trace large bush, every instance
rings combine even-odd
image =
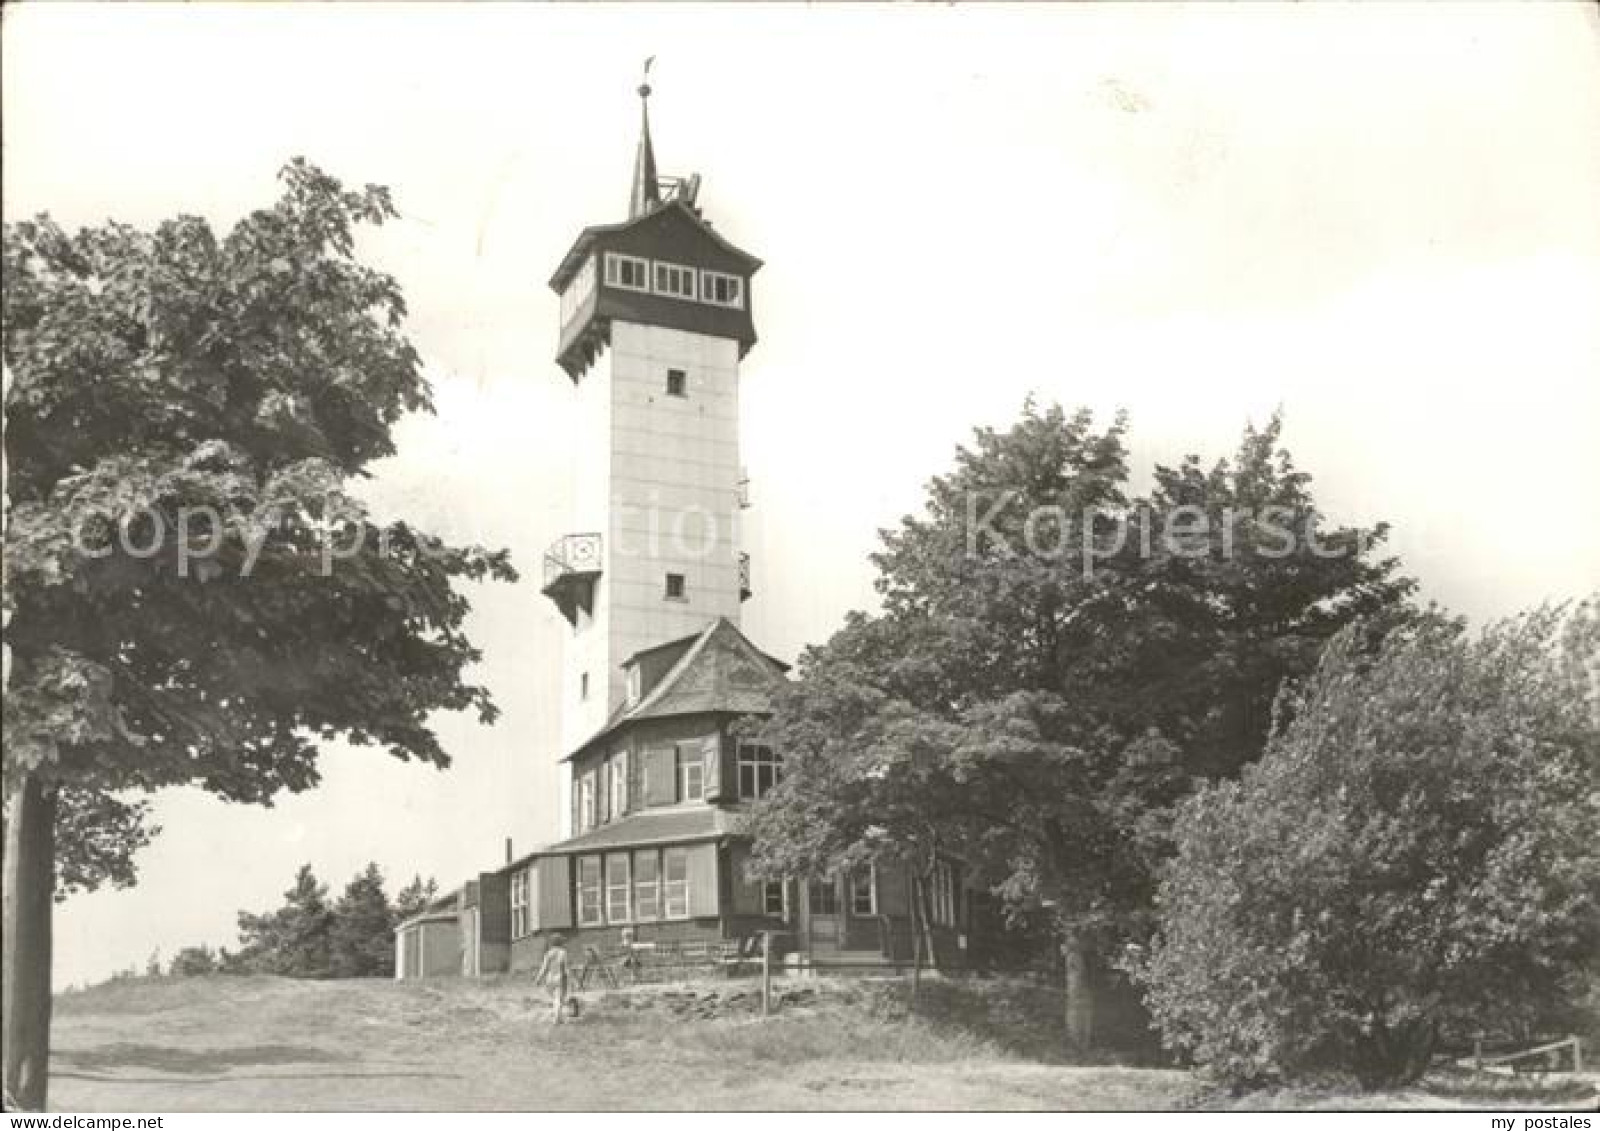
[[[1441,1034],[1537,1025],[1550,1011],[1574,1000],[1600,941],[1600,724],[1595,703],[1600,616],[1593,601],[1566,615],[1548,609],[1509,620],[1471,639],[1457,626],[1438,622],[1391,634],[1376,650],[1353,630],[1335,639],[1257,764],[1237,781],[1206,788],[1181,805],[1175,828],[1178,850],[1159,887],[1159,932],[1139,974],[1166,1042],[1236,1083],[1264,1082],[1328,1071],[1347,1072],[1372,1089],[1420,1076]]]

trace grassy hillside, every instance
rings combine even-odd
[[[934,987],[929,1019],[905,1019],[897,988],[856,982],[788,984],[789,1004],[773,1019],[760,1019],[750,985],[727,983],[584,995],[585,1014],[577,1024],[550,1028],[543,995],[523,981],[327,982],[221,977],[202,979],[134,979],[59,997],[51,1106],[63,1110],[508,1110],[681,1108],[724,1109],[1164,1109],[1212,1103],[1190,1073],[1169,1069],[1114,1066],[1075,1067],[1040,1063],[1055,1041],[1040,1019],[1051,1007],[1022,987],[988,986],[975,1013],[973,988]],[[1363,1106],[1482,1106],[1483,1094],[1457,1088],[1361,1099]],[[1348,1094],[1280,1094],[1253,1098],[1251,1104],[1280,1107],[1351,1106]],[[1545,1092],[1503,1097],[1508,1106],[1527,1106],[1558,1097]]]

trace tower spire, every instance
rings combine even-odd
[[[641,100],[642,122],[641,133],[637,151],[630,198],[629,213],[630,220],[645,214],[661,203],[659,183],[649,124],[648,99],[652,91],[648,79],[649,71],[655,57],[651,56],[644,63],[643,80],[637,90]]]

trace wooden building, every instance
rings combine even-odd
[[[737,541],[739,518],[748,501],[739,454],[739,365],[755,343],[752,280],[762,263],[715,231],[698,206],[699,178],[663,179],[656,172],[646,86],[640,87],[643,117],[627,220],[583,229],[549,281],[562,300],[556,360],[571,382],[570,429],[579,452],[569,530],[545,554],[542,591],[565,622],[559,786],[563,793],[557,841],[465,886],[458,902],[464,974],[528,968],[539,960],[552,933],[568,935],[579,948],[619,945],[625,929],[636,944],[738,940],[777,930],[784,949],[821,961],[906,962],[911,954],[910,884],[897,870],[785,883],[757,883],[746,877],[742,812],[782,776],[781,753],[749,736],[741,724],[765,715],[786,667],[753,644],[739,628],[740,608],[752,595],[752,563]],[[936,944],[947,962],[961,960],[966,905],[953,863],[939,869],[933,900]]]
[[[511,969],[535,965],[553,932],[602,950],[621,944],[625,930],[636,944],[746,941],[772,930],[781,952],[805,954],[817,962],[906,963],[911,956],[910,884],[897,868],[809,881],[757,882],[745,875],[750,843],[741,830],[743,812],[782,778],[781,753],[746,733],[768,710],[771,694],[784,677],[785,665],[760,651],[729,620],[718,618],[699,633],[650,648],[624,662],[628,695],[611,721],[570,755],[573,836],[516,862],[507,869],[511,904]],[[954,865],[945,865],[935,881],[934,938],[945,962],[959,962],[964,944],[964,902]]]

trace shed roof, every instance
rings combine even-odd
[[[599,828],[547,847],[538,855],[549,855],[606,848],[615,848],[716,839],[731,832],[730,814],[710,806],[691,804],[682,807],[643,812],[604,825]]]
[[[419,913],[401,922],[394,927],[393,931],[397,934],[409,928],[432,922],[447,922],[458,925],[459,917],[455,911],[434,911],[430,910]]]

